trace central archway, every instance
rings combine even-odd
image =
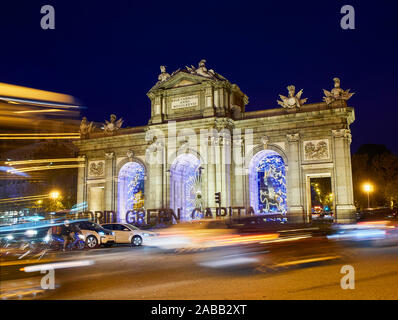
[[[252,157],[249,166],[249,181],[250,203],[254,210],[255,214],[262,214],[277,213],[286,214],[287,210],[286,193],[286,167],[283,159],[277,152],[270,150],[261,150]]]
[[[201,192],[200,160],[194,155],[190,153],[186,153],[178,156],[173,162],[170,169],[170,206],[177,214],[179,207],[181,210],[181,221],[187,221],[191,220],[191,215],[194,208],[201,208],[202,203],[201,202],[202,197]]]

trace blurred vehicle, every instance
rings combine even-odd
[[[286,217],[283,215],[255,215],[257,216],[239,217],[228,222],[227,226],[231,233],[224,237],[218,237],[214,239],[216,244],[213,246],[213,250],[198,258],[198,263],[203,266],[213,268],[236,267],[250,267],[257,265],[260,271],[266,271],[298,265],[310,264],[336,260],[342,257],[341,246],[337,243],[328,239],[326,236],[332,232],[330,224],[300,224],[286,223]]]
[[[393,209],[384,207],[379,207],[381,208],[370,208],[356,213],[357,222],[358,221],[368,221],[387,220],[394,220],[398,219],[398,213],[397,209]]]
[[[226,224],[225,220],[213,219],[203,219],[199,220],[195,220],[188,222],[178,223],[167,228],[157,231],[157,237],[151,241],[150,245],[161,249],[168,250],[195,249],[202,249],[212,247],[221,243],[224,236],[227,235],[231,235],[234,231]]]
[[[129,243],[133,246],[140,246],[144,243],[145,244],[151,240],[157,234],[150,231],[142,230],[130,224],[124,223],[107,223],[100,226],[113,231],[115,239],[115,243],[120,244]]]
[[[287,217],[281,214],[267,214],[265,215],[257,215],[238,217],[234,217],[227,222],[228,226],[232,228],[240,230],[239,232],[251,233],[254,232],[260,232],[265,229],[275,226],[279,226],[287,223]]]
[[[0,230],[0,254],[1,260],[28,259],[41,259],[48,250],[49,250],[48,245],[50,239],[47,235],[48,228],[39,228],[13,229],[11,227],[6,230]]]
[[[334,226],[334,233],[328,236],[329,239],[337,241],[341,241],[347,244],[360,244],[376,246],[393,245],[398,245],[398,219],[390,219],[388,220],[378,220],[362,221],[354,224],[340,225]]]
[[[93,249],[99,247],[97,246],[103,245],[107,247],[111,247],[115,242],[115,237],[113,231],[106,229],[98,224],[93,222],[87,221],[82,221],[80,222],[76,222],[85,237],[85,241],[86,245],[89,249]]]

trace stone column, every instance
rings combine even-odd
[[[338,223],[349,223],[355,221],[355,209],[353,195],[352,173],[350,149],[351,137],[350,129],[339,129],[337,130],[332,130],[334,150],[334,168],[335,204],[335,218]]]
[[[228,183],[229,181],[228,177],[229,173],[229,164],[227,164],[228,160],[227,158],[228,156],[227,151],[228,153],[228,148],[227,141],[225,141],[225,137],[224,135],[220,141],[220,168],[219,166],[221,180],[220,178],[221,192],[221,207],[228,207],[229,205],[229,198],[230,200],[229,191],[229,187]]]
[[[166,192],[166,197],[164,200],[166,209],[167,208],[172,208],[170,207],[171,203],[170,198],[171,194],[170,177],[170,166],[166,165],[165,168],[166,169],[165,176],[166,181],[165,183]]]
[[[83,154],[82,158],[84,158],[83,163],[82,161],[83,167],[78,168],[77,188],[77,205],[80,207],[85,200],[86,202],[86,194],[85,196],[86,190],[86,180],[87,160],[86,158]],[[86,209],[81,209],[83,210],[79,210],[79,211],[83,211]]]
[[[214,139],[212,137],[209,144],[208,148],[208,155],[207,176],[207,183],[208,197],[207,206],[210,207],[214,207],[216,206],[215,202],[216,182],[216,168],[215,163],[216,159],[215,154],[215,149],[219,146],[213,144]],[[206,184],[204,187],[206,188]]]
[[[163,163],[162,165],[163,157],[163,146],[159,142],[156,147],[156,154],[157,160],[150,165],[150,185],[151,207],[153,209],[159,209],[163,208]]]
[[[157,123],[161,123],[163,119],[163,113],[165,109],[165,100],[162,95],[156,96],[152,93],[149,93],[148,96],[150,97],[151,101],[151,118],[150,122],[154,124]]]
[[[287,187],[288,221],[294,223],[305,222],[304,215],[302,200],[301,184],[300,153],[300,137],[298,132],[294,134],[288,134],[287,137],[288,145],[287,152],[288,154]]]
[[[215,141],[216,142],[213,147],[215,155],[214,157],[215,163],[215,192],[221,192],[221,203],[225,195],[222,194],[222,183],[221,164],[221,151],[220,140],[218,136]]]
[[[232,196],[231,206],[236,206],[245,207],[245,191],[246,193],[245,176],[246,172],[244,163],[243,140],[242,138],[233,140],[232,147],[233,148],[232,153],[233,154],[231,166],[232,170],[231,175],[231,181],[232,181],[231,185],[233,197]],[[238,155],[235,160],[236,153]]]
[[[214,103],[213,90],[211,86],[207,87],[206,87],[204,91],[205,107],[203,113],[204,116],[207,117],[214,116],[215,114],[214,107]]]
[[[116,193],[115,186],[115,166],[114,159],[115,161],[115,156],[114,152],[107,152],[109,153],[105,153],[105,181],[104,206],[104,210],[109,211],[114,211],[115,207],[115,201],[114,201]]]

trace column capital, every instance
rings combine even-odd
[[[351,143],[352,137],[350,129],[334,129],[336,130],[332,130],[332,136],[335,138],[344,138],[350,141]]]
[[[288,142],[298,142],[300,139],[300,134],[298,133],[294,133],[292,134],[288,134],[286,135]]]
[[[113,159],[113,158],[115,154],[114,152],[106,152],[105,155],[105,159],[109,160]]]

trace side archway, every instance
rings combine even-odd
[[[250,161],[248,170],[249,176],[249,194],[251,207],[253,207],[255,214],[270,214],[277,213],[286,214],[287,210],[286,191],[286,166],[283,157],[275,151],[271,150],[261,150],[256,153]]]
[[[131,210],[133,211],[137,211],[144,208],[145,201],[144,197],[145,193],[145,176],[146,172],[145,168],[142,164],[138,162],[132,161],[124,164],[121,168],[118,175],[118,181],[117,185],[118,195],[117,203],[118,221],[124,221],[127,212]]]

